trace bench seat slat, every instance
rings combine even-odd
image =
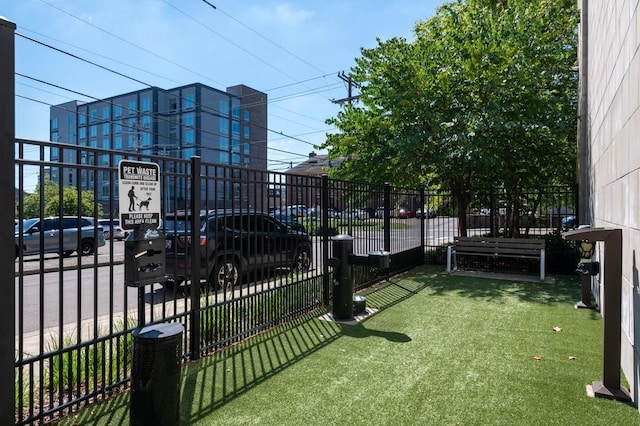
[[[545,243],[544,239],[512,238],[472,237],[455,237],[453,245],[449,246],[447,265],[447,270],[451,271],[451,258],[452,256],[455,264],[455,255],[465,255],[491,257],[495,258],[500,257],[527,259],[540,259],[540,274],[541,280],[544,280],[544,258]]]

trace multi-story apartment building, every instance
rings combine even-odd
[[[229,87],[226,92],[197,83],[171,89],[152,87],[92,102],[73,101],[50,107],[50,141],[120,151],[124,154],[151,155],[187,159],[199,155],[204,163],[209,163],[267,170],[267,95],[244,85]],[[69,170],[62,176],[58,176],[58,169],[54,166],[56,162],[74,163],[78,161],[74,152],[52,149],[50,155],[52,166],[50,178],[81,189],[94,189],[94,177],[99,180],[97,197],[104,207],[118,190],[108,174],[90,174],[84,178]],[[122,157],[105,155],[96,161],[82,157],[80,161],[98,165],[115,166]],[[184,199],[184,194],[174,192],[187,192],[186,186],[169,185],[165,192],[167,198]],[[229,192],[234,188],[220,188],[218,198],[233,197]]]

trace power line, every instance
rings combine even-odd
[[[214,30],[202,22],[195,18],[173,5],[169,3],[165,0],[161,0],[166,4],[180,13],[197,23],[211,32],[229,43],[245,52],[269,67],[279,72],[295,81],[295,77],[294,77],[263,59],[246,49],[227,37]]]
[[[160,55],[134,43],[120,36],[91,23],[67,11],[44,0],[39,1],[77,20],[117,39],[127,44],[145,52],[153,56],[169,63],[179,68],[194,74],[223,86],[223,84],[214,80],[207,76],[192,70],[176,62],[166,58]]]
[[[208,77],[186,68],[160,55],[156,54],[141,46],[135,44],[109,31],[105,30],[70,13],[54,5],[43,0],[39,0],[43,3],[51,7],[88,25],[137,48],[153,55],[154,56],[180,67],[181,68],[208,79]],[[75,59],[80,60],[104,70],[111,72],[117,75],[128,79],[140,84],[150,87],[155,87],[140,80],[92,61],[82,58],[79,56],[55,47],[51,45],[21,34],[16,34],[30,41],[51,49],[59,53],[65,54]],[[296,94],[286,96],[270,101],[274,102],[291,99],[298,96],[305,96],[309,94],[316,94],[322,92],[323,87]],[[315,144],[304,140],[294,136],[290,136],[281,131],[276,131],[254,124],[256,127],[265,129],[269,132],[277,133],[277,134],[315,147]],[[104,100],[88,95],[61,87],[62,86],[52,85],[55,87],[85,96],[100,101]],[[326,74],[325,75],[304,81],[309,81],[321,78],[326,78]],[[163,119],[154,113],[155,119]],[[254,141],[251,143],[262,142],[267,141]],[[46,84],[47,83],[41,80],[39,82]],[[200,106],[206,108],[206,106],[202,105]],[[324,86],[331,88],[332,86]],[[167,90],[159,89],[167,92]],[[297,84],[302,84],[298,82]]]
[[[206,0],[201,0],[207,4],[215,10],[216,10],[228,17],[239,24],[246,28],[250,31],[267,41],[293,57],[303,63],[314,69],[319,72],[324,73],[322,70],[290,51],[255,30],[219,8],[212,4]]]
[[[73,48],[108,60],[133,69],[137,71],[145,73],[155,77],[157,77],[175,84],[178,85],[182,84],[182,83],[153,72],[152,72],[147,69],[141,68],[102,54],[94,51],[89,50],[84,48],[64,41],[41,33],[28,28],[22,26],[21,29],[23,30],[54,41],[69,46]]]
[[[17,33],[16,34],[28,40],[53,50],[59,53],[65,54],[75,59],[95,66],[118,75],[132,80],[147,87],[152,88],[153,86],[140,80],[130,77],[124,74],[78,56],[70,53],[63,50],[21,34]],[[44,84],[48,84],[68,91],[74,93],[75,91],[50,83],[38,79],[34,79]],[[256,127],[283,135],[285,133],[275,131],[267,128],[267,127],[254,124]],[[90,95],[82,94],[80,95],[99,101],[107,101]],[[217,112],[217,111],[200,103],[199,106],[213,112]],[[295,139],[299,141],[310,145],[315,146],[313,143],[297,138]],[[259,105],[262,101],[258,103],[247,103],[244,107]],[[170,93],[167,89],[159,89],[166,93]],[[31,77],[20,74],[19,75],[29,78]],[[77,94],[81,94],[78,91]],[[185,100],[183,97],[181,100]]]

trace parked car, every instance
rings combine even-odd
[[[575,228],[577,226],[576,217],[574,216],[565,216],[561,221],[561,225],[563,230],[567,230]]]
[[[303,217],[307,215],[307,207],[304,205],[294,205],[290,206],[282,207],[281,212],[287,215],[296,217],[298,216]]]
[[[361,216],[360,210],[350,209],[346,209],[338,213],[338,218],[342,220],[351,220],[356,219],[360,220]]]
[[[97,222],[104,228],[104,236],[105,240],[110,239],[112,234],[115,240],[121,241],[125,239],[127,235],[126,231],[119,225],[119,220],[115,219],[101,219]]]
[[[290,228],[297,231],[306,232],[304,225],[300,222],[297,216],[288,215],[280,211],[275,211],[269,215],[285,225]]]
[[[404,208],[402,208],[398,211],[397,218],[402,219],[410,218],[414,216],[413,215],[410,209]]]
[[[103,227],[89,217],[64,216],[63,217],[34,218],[25,220],[15,226],[15,257],[17,258],[21,252],[25,255],[52,253],[59,253],[66,257],[70,256],[76,250],[82,255],[92,255],[97,248],[105,245]]]
[[[428,209],[424,211],[424,214],[422,209],[418,208],[415,213],[415,217],[418,218],[433,218],[437,217],[437,211],[432,209]]]
[[[383,219],[384,217],[384,207],[378,207],[380,208],[376,209],[375,216],[376,218]],[[389,214],[391,219],[395,217],[395,209],[393,208],[391,208]]]
[[[301,270],[308,270],[311,264],[312,250],[311,238],[307,233],[293,229],[264,213],[251,211],[214,210],[201,215],[202,224],[199,234],[199,243],[201,247],[200,273],[214,289],[230,288],[240,283],[242,277],[252,273],[278,269]],[[190,245],[191,239],[187,224],[190,219],[190,214],[165,216],[166,256],[166,273],[178,282],[188,279],[191,273]]]
[[[321,217],[322,213],[322,209],[318,208],[312,208],[307,210],[307,216],[313,218],[317,218]],[[339,216],[338,212],[332,208],[328,208],[330,209],[327,209],[327,216],[330,218],[338,218]]]

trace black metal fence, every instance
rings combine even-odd
[[[112,391],[129,385],[132,357],[131,331],[137,326],[158,322],[179,322],[185,325],[183,358],[196,359],[282,322],[331,303],[333,279],[329,264],[332,235],[347,233],[354,237],[354,252],[361,253],[383,249],[393,252],[390,271],[361,268],[355,275],[357,289],[424,262],[424,221],[392,218],[394,208],[414,209],[425,195],[418,190],[286,174],[201,163],[197,157],[188,160],[162,156],[148,156],[84,146],[17,139],[15,164],[18,183],[16,198],[16,224],[30,223],[25,219],[72,216],[79,227],[81,216],[93,221],[88,234],[93,244],[83,246],[80,240],[69,248],[61,232],[54,235],[42,225],[36,231],[17,226],[15,254],[16,315],[15,350],[16,425],[38,423],[69,412],[80,404],[104,397]],[[158,164],[161,171],[161,202],[166,228],[180,213],[205,212],[198,222],[205,223],[214,210],[230,217],[239,212],[262,212],[292,227],[303,226],[310,240],[309,263],[302,268],[284,267],[280,258],[263,256],[261,262],[233,288],[216,288],[207,272],[214,261],[203,254],[207,246],[199,247],[196,214],[184,223],[185,233],[181,236],[188,256],[207,259],[201,268],[191,268],[174,254],[174,268],[167,272],[168,281],[138,288],[125,286],[125,242],[115,240],[115,229],[100,228],[98,218],[117,219],[119,211],[118,164],[121,160],[151,161]],[[268,252],[265,241],[249,230],[235,235],[259,255]],[[98,235],[108,230],[111,238],[100,247]],[[25,249],[36,238],[36,252]]]
[[[183,358],[196,359],[275,325],[330,304],[333,285],[330,263],[332,235],[347,234],[353,236],[354,252],[362,254],[382,249],[392,253],[390,270],[378,270],[360,266],[355,267],[356,290],[426,262],[444,265],[446,247],[461,231],[459,202],[447,191],[429,191],[282,173],[201,163],[198,157],[187,159],[105,150],[93,147],[17,139],[15,164],[18,183],[16,198],[16,224],[28,219],[55,216],[88,217],[94,221],[88,236],[98,242],[98,218],[117,218],[119,213],[118,162],[123,159],[156,162],[161,170],[161,203],[167,236],[181,213],[185,218],[183,235],[174,234],[173,244],[183,244],[185,260],[167,249],[168,281],[138,288],[125,286],[124,242],[116,240],[113,228],[105,245],[63,247],[62,234],[53,237],[43,228],[29,232],[17,226],[15,280],[16,298],[15,360],[16,424],[33,424],[63,415],[87,401],[103,398],[114,390],[129,386],[132,357],[131,331],[137,326],[159,322],[179,322],[184,325]],[[566,220],[575,214],[576,196],[572,186],[519,191],[517,198],[498,190],[469,192],[464,221],[467,235],[516,234],[548,238],[552,244]],[[200,244],[203,234],[197,228],[207,222],[211,228],[220,214],[226,220],[242,212],[261,212],[294,230],[303,227],[309,239],[308,259],[298,266],[282,261],[288,253],[268,251],[279,241],[269,240],[267,231],[248,228],[233,234],[217,234],[209,239],[228,247],[232,238],[242,242],[237,251],[250,250],[261,259],[233,288],[216,287],[216,276],[210,273],[223,256],[209,256],[210,248]],[[17,248],[36,237],[39,253],[31,254]],[[512,211],[520,212],[518,220],[509,220]],[[202,259],[200,269],[188,259]],[[558,262],[574,268],[573,259]],[[559,255],[548,255],[549,262],[557,261]]]

